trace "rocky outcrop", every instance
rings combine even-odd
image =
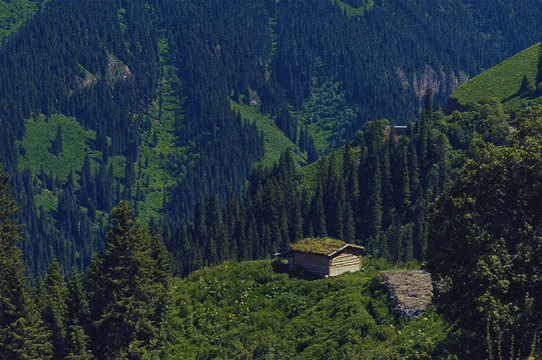
[[[421,71],[415,71],[410,77],[401,68],[395,68],[396,78],[404,89],[412,89],[419,100],[423,99],[429,87],[435,95],[440,94],[451,94],[463,83],[469,79],[465,73],[461,72],[457,74],[453,71],[447,73],[442,70],[436,71],[432,66],[427,66]]]
[[[119,81],[128,81],[133,79],[134,77],[127,65],[125,65],[122,61],[112,54],[108,53],[107,55],[108,59],[106,75],[106,81],[109,86],[114,84]]]

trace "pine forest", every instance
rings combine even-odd
[[[72,360],[117,359],[542,359],[542,3],[538,0],[312,0],[2,0],[0,12],[0,359]],[[302,239],[337,239],[363,250],[360,271],[322,279],[280,257]],[[395,270],[430,273],[432,297],[429,307],[416,317],[399,313],[383,282],[382,272]]]

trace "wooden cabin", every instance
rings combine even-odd
[[[401,125],[396,125],[392,127],[395,130],[396,136],[404,136],[407,134],[407,130],[408,130],[407,126]],[[386,126],[385,133],[388,137],[391,132],[392,126]]]
[[[332,276],[337,276],[346,272],[355,272],[361,270],[361,256],[364,250],[362,246],[347,244],[340,240],[329,238],[308,238],[291,245],[289,250],[275,255],[287,259],[290,269],[302,268],[322,278]]]

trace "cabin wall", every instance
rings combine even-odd
[[[328,257],[324,255],[312,254],[302,253],[296,252],[293,257],[294,261],[294,267],[301,267],[309,271],[314,274],[319,276],[324,277],[328,275],[329,265]]]
[[[337,276],[343,273],[348,272],[355,272],[360,270],[361,266],[361,257],[355,254],[347,252],[339,254],[331,259],[330,270],[329,276]]]

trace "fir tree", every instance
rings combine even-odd
[[[58,156],[63,153],[63,146],[62,131],[62,127],[59,125],[57,129],[57,133],[55,139],[51,142],[51,146],[49,150],[53,155]]]
[[[27,280],[24,275],[24,268],[21,251],[16,245],[21,239],[22,226],[14,218],[18,209],[8,190],[8,176],[0,169],[0,353],[4,359],[25,360],[41,360],[50,359],[52,354],[52,348],[49,338],[49,333],[43,326],[35,304],[30,295],[30,288]]]
[[[327,236],[326,225],[326,220],[324,212],[323,195],[322,177],[320,175],[318,182],[316,192],[313,198],[311,203],[308,222],[310,222],[312,230],[308,232],[309,236],[313,232],[314,236],[321,237]]]
[[[69,352],[64,359],[67,360],[91,360],[95,359],[94,357],[88,348],[89,337],[86,334],[82,326],[80,325],[71,325],[68,330],[69,330],[67,347]]]
[[[43,319],[45,324],[51,332],[51,340],[53,347],[53,359],[62,359],[64,355],[64,351],[66,346],[67,334],[68,310],[66,300],[67,302],[68,291],[60,265],[56,258],[55,258],[49,267],[41,287],[40,300],[43,307],[41,310]]]
[[[147,228],[143,227],[135,217],[135,212],[126,201],[122,201],[111,213],[111,221],[104,250],[92,263],[87,280],[90,295],[92,330],[90,334],[93,352],[99,358],[112,358],[127,357],[133,359],[143,359],[149,351],[157,346],[159,339],[159,332],[165,309],[156,302],[164,295],[167,285],[157,279],[158,273],[156,267],[163,268],[165,260],[163,255],[158,256],[162,251],[153,246],[151,237]]]

